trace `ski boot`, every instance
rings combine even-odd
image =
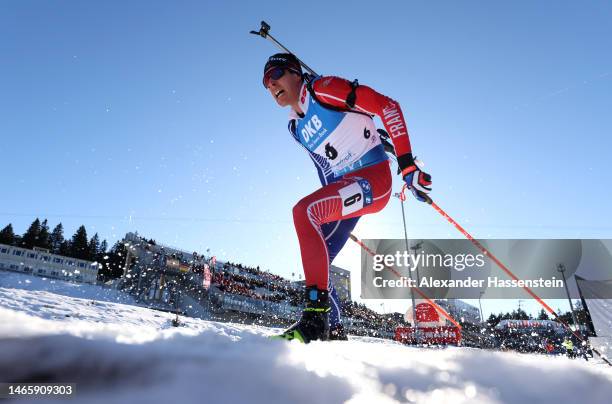
[[[329,316],[330,308],[327,290],[320,290],[313,286],[306,287],[306,305],[302,313],[300,320],[294,324],[288,329],[281,334],[270,338],[274,339],[297,340],[303,343],[308,343],[315,340],[320,340],[325,341],[329,339]]]
[[[329,338],[330,341],[347,341],[348,337],[342,324],[338,324],[330,327]]]

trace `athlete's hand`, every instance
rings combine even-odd
[[[397,159],[400,164],[400,166],[403,178],[407,185],[417,200],[429,203],[432,201],[427,194],[431,192],[431,185],[432,183],[430,175],[422,171],[416,164],[411,154],[409,153]]]

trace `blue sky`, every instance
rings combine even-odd
[[[36,216],[49,218],[52,225],[61,221],[70,235],[80,223],[113,243],[129,230],[189,250],[211,250],[221,258],[257,265],[287,276],[302,272],[291,214],[293,204],[319,186],[311,161],[286,133],[287,110],[278,108],[260,84],[263,63],[276,49],[268,42],[247,33],[264,19],[272,25],[272,33],[318,72],[358,79],[401,102],[414,150],[434,178],[434,199],[478,238],[612,238],[612,222],[609,207],[612,172],[609,168],[612,120],[612,4],[604,1],[427,2],[423,1],[371,2],[261,2],[133,1],[77,2],[3,1],[0,6],[0,143],[3,165],[0,225],[11,222],[20,234]],[[408,235],[417,238],[461,237],[433,209],[410,200],[407,206]],[[402,238],[400,203],[393,199],[382,213],[362,219],[355,232],[361,238]],[[358,274],[359,248],[349,245],[336,261]],[[399,302],[387,305],[403,311]],[[493,307],[517,304],[495,302]]]

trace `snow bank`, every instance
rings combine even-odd
[[[97,300],[130,304],[135,304],[133,297],[127,294],[117,290],[100,286],[66,281],[43,277],[4,271],[0,271],[0,287],[36,291],[42,290],[65,296],[76,297],[87,299],[93,299]]]
[[[397,402],[440,403],[481,403],[570,402],[609,403],[612,396],[612,370],[600,364],[558,357],[482,351],[464,348],[452,348],[439,350],[414,348],[371,338],[355,338],[347,342],[312,343],[308,345],[269,340],[265,337],[275,331],[264,327],[224,324],[182,317],[184,325],[176,328],[170,325],[171,314],[116,303],[97,302],[40,291],[0,287],[0,381],[77,382],[78,403],[123,403],[127,402],[166,403],[234,402],[239,403],[393,403]]]

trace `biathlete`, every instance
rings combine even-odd
[[[341,323],[339,300],[333,286],[329,280],[329,266],[344,245],[360,217],[383,210],[391,196],[392,180],[389,160],[373,121],[374,116],[380,117],[392,141],[402,177],[413,194],[419,201],[426,201],[431,188],[431,177],[419,169],[413,158],[408,132],[399,103],[369,87],[337,77],[313,76],[303,73],[298,59],[292,54],[280,53],[269,57],[264,69],[263,84],[280,107],[290,106],[289,130],[294,139],[306,150],[317,169],[322,187],[299,201],[293,208],[293,216],[300,247],[306,287],[306,304],[300,319],[277,338],[296,339],[306,343],[314,340],[347,339]]]

